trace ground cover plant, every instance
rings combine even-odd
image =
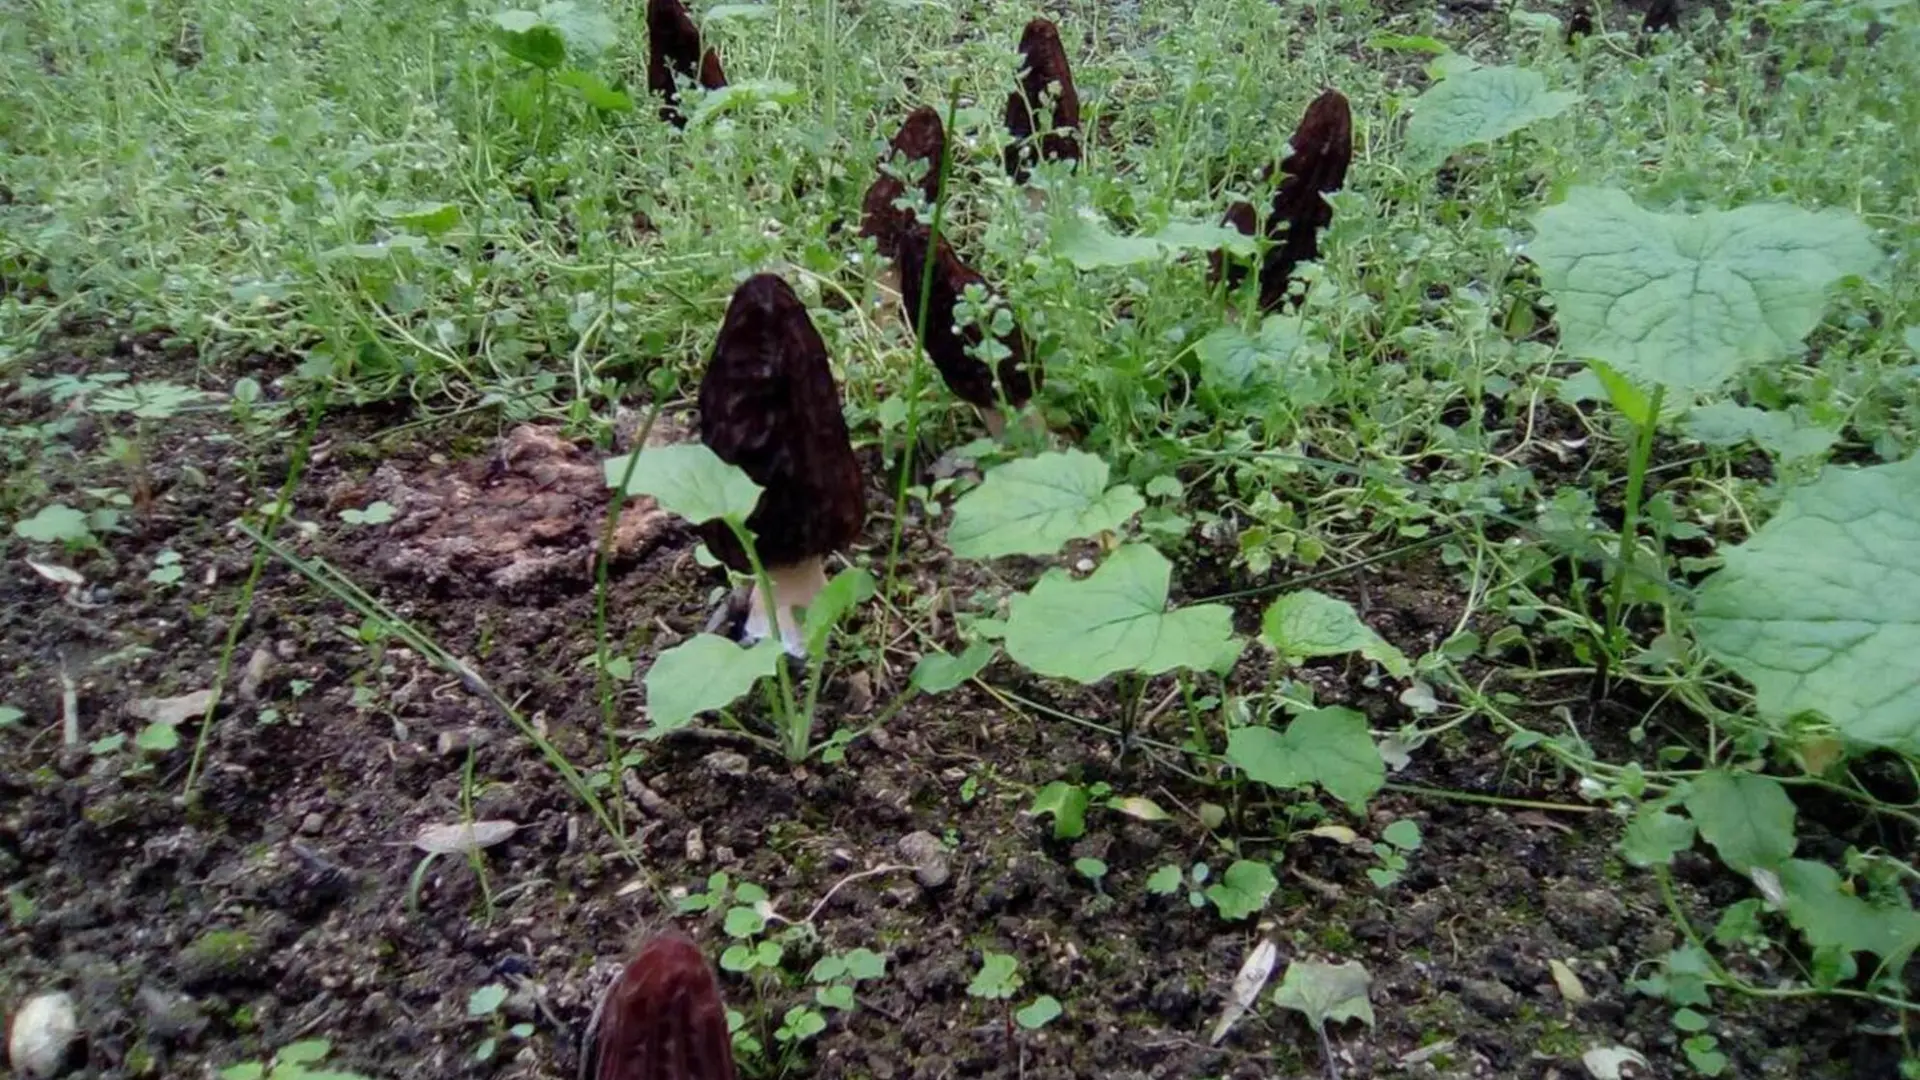
[[[599,1004],[646,932],[677,927],[717,971],[733,1058],[744,1076],[1918,1076],[1914,830],[1920,826],[1920,277],[1920,14],[1911,3],[1552,4],[860,2],[649,4],[0,0],[0,891],[0,983],[17,1072],[102,1076],[576,1076]],[[702,445],[697,401],[731,297],[762,272],[790,287],[826,349],[864,490],[864,527],[832,551],[790,648],[732,640],[728,595],[769,578],[748,522],[767,489]],[[1288,139],[1335,140],[1345,100],[1351,160],[1326,169]],[[1022,53],[1057,63],[1048,18],[1071,77],[1021,78]],[[648,26],[674,27],[675,54],[655,61]]]

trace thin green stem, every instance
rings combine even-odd
[[[1638,426],[1637,436],[1631,452],[1628,481],[1618,546],[1618,563],[1607,606],[1607,648],[1617,655],[1624,655],[1626,643],[1623,639],[1622,617],[1627,579],[1636,564],[1638,522],[1648,465],[1665,389],[1657,385],[1650,397],[1646,422]]]

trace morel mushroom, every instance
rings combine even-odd
[[[891,259],[895,254],[898,235],[916,224],[917,219],[912,210],[895,206],[907,193],[907,182],[886,170],[888,163],[904,173],[910,165],[916,169],[924,164],[925,172],[917,187],[930,207],[939,198],[941,160],[945,151],[945,132],[939,114],[930,107],[922,106],[910,113],[899,131],[890,142],[888,151],[881,161],[881,170],[864,196],[861,235],[874,238],[882,255]]]
[[[1017,324],[990,339],[974,320],[962,330],[956,328],[956,310],[969,285],[978,285],[991,295],[983,275],[964,264],[942,236],[934,250],[924,336],[926,352],[953,393],[978,409],[990,433],[998,437],[1006,427],[999,407],[1002,402],[1016,410],[1024,408],[1042,380],[1038,360],[1029,361],[1029,344]],[[930,229],[917,225],[898,235],[897,257],[903,301],[910,325],[918,332],[919,292],[928,256]]]
[[[1342,189],[1352,157],[1352,119],[1348,100],[1336,90],[1327,90],[1311,103],[1290,142],[1290,152],[1280,165],[1283,179],[1273,198],[1265,232],[1273,242],[1260,269],[1260,309],[1269,312],[1288,299],[1293,274],[1299,264],[1319,259],[1318,232],[1332,221],[1332,209],[1322,194]],[[1251,204],[1239,202],[1230,207],[1224,221],[1249,237],[1255,233],[1255,211]],[[1247,271],[1219,251],[1213,254],[1213,275],[1216,280],[1224,273],[1230,287],[1237,286]],[[1271,166],[1262,169],[1257,179],[1264,184],[1271,175]]]
[[[647,20],[649,39],[648,87],[664,99],[659,112],[662,119],[676,127],[685,127],[685,119],[679,108],[679,80],[696,83],[708,91],[725,87],[727,82],[717,51],[709,49],[702,53],[699,33],[681,0],[647,0]]]
[[[811,604],[825,583],[824,556],[853,543],[864,524],[866,511],[861,468],[855,456],[824,342],[792,289],[778,276],[762,274],[747,279],[734,293],[698,393],[701,440],[721,459],[740,468],[764,490],[747,524],[775,595],[765,596],[756,578],[749,601],[744,637],[755,642],[778,630],[790,655],[806,655],[797,610]],[[702,527],[703,537],[713,554],[736,572],[751,572],[751,561],[729,528],[714,520]]]
[[[1020,88],[1009,95],[1004,120],[1014,142],[1005,151],[1005,169],[1016,183],[1026,183],[1034,160],[1032,138],[1036,128],[1034,111],[1049,95],[1054,103],[1051,130],[1041,139],[1039,155],[1047,160],[1081,160],[1078,130],[1080,126],[1080,108],[1068,60],[1056,24],[1044,18],[1035,18],[1027,24],[1018,49],[1022,57]]]
[[[651,937],[602,997],[588,1028],[579,1075],[580,1080],[732,1080],[736,1076],[726,1015],[715,976],[696,944],[684,935],[669,933]]]

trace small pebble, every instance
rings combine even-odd
[[[716,774],[729,777],[738,778],[747,775],[750,763],[744,754],[728,750],[720,750],[709,754],[703,759],[706,766]]]
[[[470,749],[484,745],[486,738],[485,732],[472,728],[460,728],[438,732],[436,739],[436,753],[442,757],[464,756]]]
[[[696,864],[704,862],[707,854],[702,829],[697,826],[689,828],[685,842],[685,856],[688,862]]]
[[[299,827],[301,834],[309,836],[317,836],[325,829],[326,817],[322,812],[314,811],[306,814],[303,818]]]
[[[921,886],[928,889],[937,888],[947,883],[951,876],[948,853],[938,838],[925,831],[915,831],[904,836],[896,843],[896,849],[903,858],[914,866],[914,876]]]
[[[15,1016],[8,1040],[9,1061],[14,1072],[27,1080],[48,1080],[64,1073],[79,1030],[72,997],[62,991],[40,995],[28,1001]]]

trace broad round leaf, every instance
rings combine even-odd
[[[1341,707],[1331,707],[1307,712],[1291,722],[1283,732],[1264,727],[1244,727],[1230,731],[1226,758],[1257,781],[1282,790],[1295,790],[1316,783],[1357,812],[1364,810],[1366,801],[1385,784],[1385,766],[1361,713]]]
[[[1849,740],[1920,755],[1920,622],[1920,456],[1902,462],[1859,469],[1829,468],[1816,482],[1789,493],[1777,515],[1744,543],[1723,551],[1725,566],[1704,584],[1696,598],[1696,630],[1703,648],[1754,685],[1762,713],[1780,719],[1811,710],[1826,716]]]
[[[1579,93],[1547,90],[1544,77],[1529,69],[1506,66],[1476,67],[1452,73],[1421,95],[1413,104],[1413,115],[1405,132],[1412,161],[1421,168],[1438,167],[1453,151],[1502,138],[1539,120],[1557,116],[1582,99]]]
[[[1778,867],[1792,855],[1797,843],[1794,827],[1795,809],[1783,786],[1775,779],[1753,773],[1712,770],[1694,778],[1683,803],[1704,837],[1729,867],[1744,875],[1756,867],[1770,869]]]
[[[917,662],[910,676],[910,683],[924,694],[940,694],[949,691],[970,680],[992,660],[996,650],[990,642],[976,640],[958,658],[941,652],[923,655]]]
[[[687,443],[643,450],[628,482],[627,495],[651,495],[663,508],[696,524],[726,517],[744,523],[758,503],[762,489],[740,469],[723,461],[703,444]],[[617,487],[629,469],[629,455],[607,459],[603,464],[609,487]]]
[[[1136,544],[1119,547],[1091,576],[1077,582],[1060,570],[1050,571],[1029,592],[1012,597],[1005,638],[1007,653],[1016,661],[1039,674],[1090,684],[1122,670],[1157,675],[1178,668],[1215,671],[1230,666],[1242,646],[1232,633],[1232,610],[1224,605],[1202,605],[1168,612],[1166,605],[1172,564],[1151,546]]]
[[[1689,216],[1660,214],[1641,209],[1626,193],[1612,189],[1577,187],[1561,203],[1535,214],[1536,237],[1527,250],[1556,302],[1562,349],[1570,356],[1602,360],[1630,379],[1693,392],[1711,391],[1746,365],[1791,354],[1821,319],[1828,288],[1844,276],[1870,272],[1882,258],[1869,229],[1853,215],[1838,210],[1808,211],[1787,205],[1762,204]]]
[[[726,707],[750,690],[760,678],[773,675],[784,649],[777,637],[771,637],[748,649],[718,635],[700,634],[658,656],[644,679],[650,725],[646,734],[656,737],[684,726],[700,713]]]
[[[1205,897],[1213,903],[1223,918],[1237,921],[1264,909],[1277,886],[1277,880],[1268,864],[1251,860],[1238,860],[1229,867],[1219,882],[1205,889]]]
[[[1397,679],[1412,675],[1412,666],[1403,653],[1382,638],[1362,621],[1349,603],[1314,590],[1302,590],[1281,597],[1269,606],[1262,619],[1262,637],[1285,657],[1294,660],[1356,652],[1378,663]]]
[[[13,526],[13,532],[24,539],[44,543],[71,542],[85,542],[92,537],[85,512],[61,504],[53,504],[39,510],[32,518],[16,521]]]
[[[1127,484],[1108,488],[1109,466],[1102,459],[1077,449],[1013,461],[990,470],[982,484],[956,502],[947,539],[956,555],[974,560],[1010,555],[1047,555],[1055,552],[1066,542],[1117,529],[1145,505],[1137,491]]]
[[[1249,334],[1237,325],[1223,326],[1209,333],[1196,344],[1195,349],[1201,365],[1201,385],[1208,392],[1229,399],[1270,390],[1284,392],[1286,385],[1286,365],[1305,342],[1301,320],[1297,316],[1271,315],[1264,319],[1256,333]]]
[[[1369,1001],[1370,974],[1360,962],[1329,964],[1307,961],[1295,961],[1290,964],[1273,996],[1276,1005],[1302,1012],[1316,1028],[1330,1022],[1336,1023],[1357,1019],[1372,1027],[1376,1020]]]

